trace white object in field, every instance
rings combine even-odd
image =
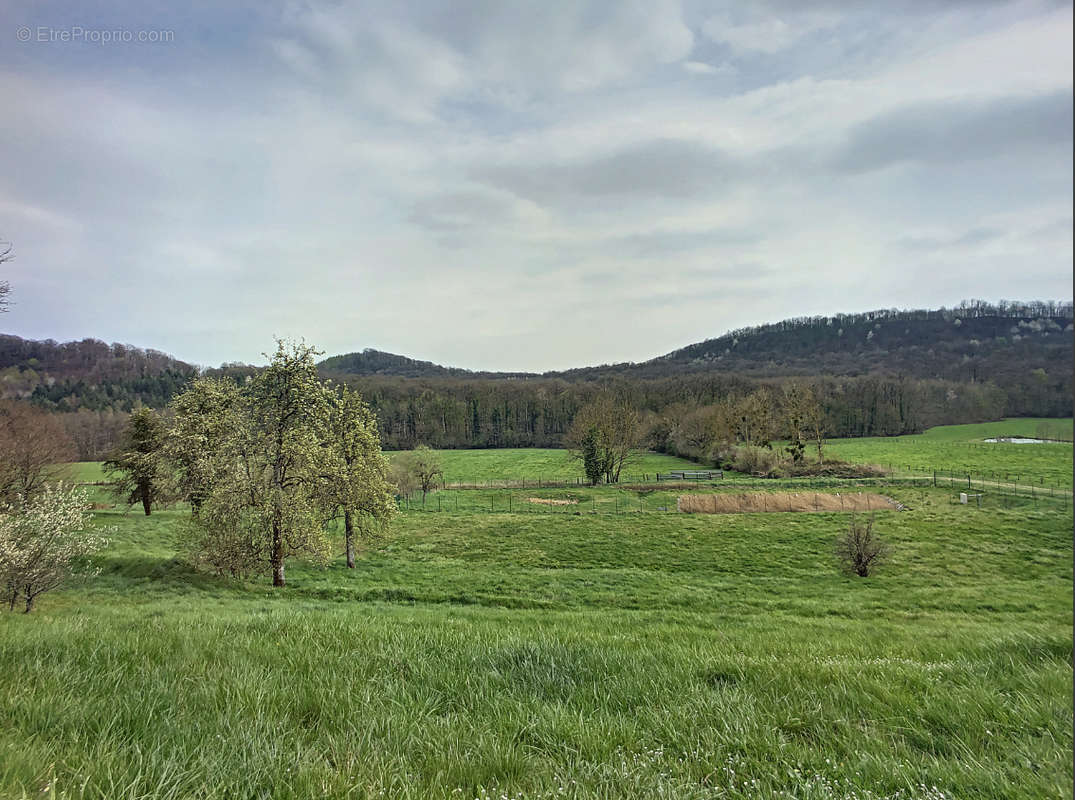
[[[960,503],[963,504],[967,504],[968,502],[968,497],[967,493],[960,493],[959,498],[960,496]]]

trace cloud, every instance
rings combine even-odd
[[[548,203],[565,198],[603,198],[629,196],[652,197],[688,197],[715,190],[735,173],[736,166],[733,160],[717,150],[695,142],[660,139],[636,145],[611,154],[569,162],[523,165],[492,166],[476,170],[474,177],[494,186],[539,203]]]
[[[739,53],[757,52],[771,55],[791,47],[808,35],[837,25],[842,16],[828,11],[808,10],[784,11],[778,15],[762,6],[743,6],[709,17],[702,26],[703,33],[712,41],[726,45],[733,51]]]
[[[1059,150],[1070,151],[1072,142],[1072,96],[1069,91],[1038,96],[1004,98],[987,101],[968,101],[954,99],[947,102],[912,105],[883,114],[853,127],[832,161],[838,168],[854,172],[878,169],[894,164],[908,162],[946,164],[1019,152]]]
[[[647,357],[741,325],[876,306],[950,305],[966,294],[1000,297],[1068,295],[1071,277],[1071,8],[1063,5],[914,2],[868,9],[846,2],[769,2],[748,9],[715,0],[548,4],[442,0],[375,0],[360,7],[321,2],[139,7],[137,21],[119,4],[95,3],[103,22],[175,29],[172,48],[0,48],[0,91],[19,112],[0,121],[0,237],[15,243],[18,259],[5,266],[19,303],[3,319],[11,333],[60,339],[95,336],[155,347],[199,363],[259,358],[274,334],[302,336],[332,353],[373,346],[462,366],[535,370]],[[57,5],[19,8],[15,25],[84,23]]]

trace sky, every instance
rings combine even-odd
[[[921,0],[875,3],[774,0],[748,3],[665,0],[444,0],[339,3],[262,1],[0,2],[0,239],[14,244],[15,260],[0,266],[14,302],[0,330],[33,339],[102,339],[162,350],[191,363],[262,362],[275,337],[301,338],[330,355],[372,348],[471,369],[540,371],[649,358],[739,327],[794,317],[876,309],[953,306],[963,299],[1070,299],[1072,295],[1072,4]]]

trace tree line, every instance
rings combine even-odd
[[[915,432],[934,424],[980,421],[1008,416],[1065,416],[1071,413],[1072,379],[1071,303],[988,303],[971,300],[955,308],[925,311],[884,310],[828,317],[805,317],[733,332],[644,363],[597,367],[549,375],[469,373],[374,351],[329,358],[317,365],[321,374],[354,386],[372,406],[386,449],[409,449],[423,443],[436,448],[562,447],[575,415],[600,391],[628,392],[640,412],[658,412],[684,404],[701,406],[803,378],[813,381],[823,402],[827,428],[833,436],[860,436]],[[155,351],[90,339],[62,344],[0,336],[0,398],[21,399],[58,414],[82,460],[98,460],[114,445],[130,411],[142,405],[160,409],[199,376],[242,383],[258,374],[259,367],[234,363],[201,370]],[[377,374],[348,374],[353,369]]]
[[[702,374],[641,381],[623,379],[574,383],[556,380],[507,381],[503,382],[374,378],[352,378],[347,383],[357,388],[375,412],[385,449],[409,449],[421,443],[438,448],[562,447],[578,412],[600,394],[612,394],[626,399],[639,413],[648,417],[672,414],[739,399],[763,388],[779,395],[785,385],[806,382],[818,396],[827,433],[832,437],[881,436],[919,432],[932,425],[1000,419],[1007,410],[1007,393],[992,384],[866,376],[841,378],[751,379],[736,375]]]

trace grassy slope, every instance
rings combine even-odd
[[[911,511],[878,515],[878,527],[895,548],[892,562],[867,582],[843,576],[832,565],[831,542],[847,521],[841,514],[710,516],[664,514],[484,513],[484,500],[505,492],[446,492],[466,498],[459,513],[404,513],[387,541],[363,554],[357,570],[293,565],[283,592],[194,574],[174,554],[186,514],[99,512],[97,524],[118,526],[100,574],[85,587],[46,597],[34,616],[0,614],[0,797],[497,797],[1072,797],[1072,515],[1062,505],[953,506],[949,490],[892,488]],[[514,492],[512,496],[595,497],[604,511],[638,501],[632,491],[601,490]],[[473,476],[487,465],[485,451],[457,456]],[[1014,450],[989,449],[997,470]]]
[[[201,787],[246,798],[272,787],[274,797],[363,796],[480,797],[483,789],[518,797],[718,796],[757,797],[786,790],[799,797],[894,796],[923,784],[957,797],[1065,796],[1071,783],[1071,514],[1038,510],[984,511],[952,506],[944,492],[918,489],[903,497],[914,510],[880,517],[896,557],[883,573],[867,582],[843,576],[832,567],[830,542],[846,521],[840,514],[727,516],[633,515],[405,514],[388,543],[365,554],[358,569],[296,567],[284,592],[197,576],[172,558],[180,511],[145,517],[102,512],[99,523],[120,525],[102,574],[84,591],[49,597],[38,615],[0,617],[0,782],[0,795],[38,794],[47,782],[72,797],[197,796]]]

